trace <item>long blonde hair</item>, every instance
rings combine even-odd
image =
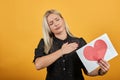
[[[50,29],[47,21],[47,17],[51,14],[55,14],[58,15],[63,19],[62,15],[57,11],[52,9],[53,10],[49,10],[44,14],[43,19],[43,23],[42,27],[43,31],[43,38],[45,46],[44,47],[45,52],[47,55],[53,43],[53,34]],[[70,32],[68,28],[68,26],[66,22],[65,21],[65,26],[67,34],[71,36],[73,36]]]

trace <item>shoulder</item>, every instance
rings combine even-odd
[[[39,42],[40,43],[44,43],[44,39],[42,37]]]
[[[86,40],[82,37],[78,38],[79,37],[73,37],[75,41],[76,40],[79,45],[79,48],[87,44]]]
[[[84,41],[86,40],[82,37],[80,37],[79,39],[80,41]]]
[[[38,44],[38,47],[43,46],[44,46],[44,40],[45,39],[41,38]]]

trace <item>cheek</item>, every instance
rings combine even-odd
[[[65,25],[66,26],[64,21],[62,19],[61,26],[62,24],[65,29]]]
[[[64,25],[64,21],[62,20],[61,19],[59,23],[62,25]]]
[[[61,22],[61,25],[63,29],[65,29],[65,25],[66,26],[64,22]]]
[[[54,27],[52,26],[48,27],[50,28],[51,32],[54,32]]]

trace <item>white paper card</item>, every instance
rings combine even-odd
[[[98,62],[97,61],[102,58],[107,61],[108,61],[117,56],[118,54],[114,47],[113,46],[107,34],[103,34],[103,35],[95,39],[81,48],[76,51],[79,57],[86,68],[88,72],[89,73],[93,71],[94,70],[99,67]]]

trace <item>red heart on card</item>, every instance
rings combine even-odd
[[[95,40],[94,47],[90,46],[86,46],[84,49],[84,57],[88,60],[93,61],[97,61],[103,58],[104,58],[107,48],[107,47],[106,43],[102,40],[97,40],[96,42]]]

